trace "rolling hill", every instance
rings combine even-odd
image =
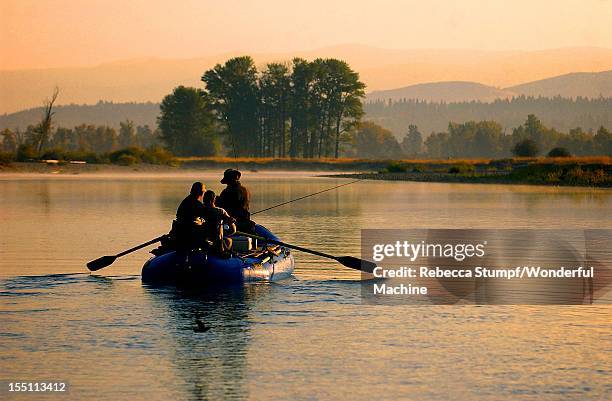
[[[377,48],[359,45],[340,45],[313,50],[279,54],[253,54],[254,58],[259,67],[269,61],[287,61],[295,57],[310,59],[318,57],[333,57],[345,60],[358,72],[370,91],[377,91],[430,82],[461,81],[477,82],[494,87],[508,87],[576,71],[599,71],[612,69],[612,49],[602,48],[568,48],[534,51],[492,51],[433,49],[402,50]],[[203,72],[218,63],[240,54],[221,54],[216,56],[194,59],[162,59],[154,58],[131,60],[86,67],[0,71],[0,113],[9,113],[40,105],[57,85],[61,91],[57,104],[95,104],[100,99],[116,102],[158,102],[177,85],[201,86],[200,78]]]
[[[367,95],[366,100],[367,101],[413,99],[435,102],[461,102],[478,100],[481,101],[492,101],[496,99],[510,98],[516,94],[512,92],[499,89],[494,87],[472,82],[450,81],[452,82],[442,82],[418,84],[396,89],[372,92]]]
[[[528,113],[535,113],[547,124],[563,131],[579,126],[586,129],[596,129],[600,125],[608,126],[612,120],[612,109],[606,108],[612,95],[612,70],[599,73],[572,73],[502,89],[474,82],[464,82],[456,81],[419,84],[391,90],[370,92],[366,99],[366,118],[376,121],[400,136],[409,124],[417,123],[424,133],[443,130],[449,121],[462,122],[469,120],[490,119],[498,121],[508,128],[520,125]],[[56,107],[55,123],[59,126],[72,127],[81,124],[107,125],[118,128],[120,122],[129,119],[140,125],[156,126],[156,119],[159,113],[159,103],[121,103],[99,102],[93,105],[68,105]],[[0,128],[23,129],[40,121],[43,110],[39,107],[0,116]],[[564,97],[564,101],[550,100],[535,101],[517,98],[512,102],[495,102],[496,99],[509,99],[518,95],[552,97],[560,94]],[[415,99],[436,103],[430,106],[414,104],[397,105],[384,107],[388,99]],[[573,101],[576,97],[598,99],[600,94],[607,98],[603,102],[589,101]],[[436,107],[437,103],[459,103],[451,107]],[[476,104],[464,103],[472,101],[481,102]]]
[[[91,105],[61,105],[54,108],[55,113],[54,118],[54,125],[58,126],[71,128],[82,124],[103,125],[119,128],[119,123],[128,119],[133,121],[136,126],[141,125],[148,125],[153,129],[157,126],[156,119],[159,113],[159,103],[121,103],[99,102],[97,104]],[[0,115],[0,130],[7,128],[14,130],[18,128],[24,131],[29,125],[33,125],[39,122],[43,113],[43,109],[40,107],[33,108],[10,114]]]
[[[575,98],[580,96],[589,98],[606,97],[612,97],[612,70],[592,73],[581,72],[568,74],[513,86],[504,90],[528,96],[536,96],[551,97],[558,96]]]

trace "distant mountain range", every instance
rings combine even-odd
[[[612,69],[612,49],[591,47],[583,48],[567,48],[533,51],[491,51],[432,49],[405,50],[385,49],[359,45],[342,45],[313,50],[278,54],[252,54],[259,67],[270,61],[288,61],[295,57],[302,57],[311,60],[318,57],[333,57],[345,60],[358,72],[370,91],[380,91],[430,82],[476,82],[495,88],[507,88],[529,82],[578,71],[603,71]],[[0,113],[8,113],[39,106],[57,85],[60,89],[58,104],[94,104],[101,99],[114,102],[158,102],[177,85],[202,86],[200,78],[204,71],[238,54],[221,54],[217,56],[194,59],[142,59],[117,62],[88,67],[0,71]],[[480,90],[487,99],[494,93],[473,87],[471,96],[477,98]],[[462,96],[453,95],[456,100]]]
[[[422,119],[424,116],[403,116],[404,112],[388,110],[383,112],[372,102],[381,101],[407,99],[417,99],[432,102],[491,102],[497,99],[506,99],[523,95],[532,96],[574,98],[580,96],[586,98],[612,97],[612,70],[596,73],[572,73],[518,85],[502,89],[474,82],[462,82],[458,81],[418,84],[396,89],[372,92],[367,95],[366,118],[373,119],[400,135],[403,127]],[[66,105],[56,107],[55,121],[58,126],[73,127],[82,123],[118,127],[120,122],[130,118],[137,125],[148,125],[154,129],[159,111],[159,103],[123,103],[99,102],[93,105]],[[548,110],[556,107],[552,102],[546,106],[524,105],[519,111],[515,110],[515,116],[509,120],[507,109],[506,115],[486,114],[475,114],[463,106],[462,111],[449,117],[440,115],[441,121],[435,123],[429,121],[421,123],[425,133],[442,129],[448,124],[447,117],[456,122],[480,118],[490,118],[518,125],[528,113],[550,114],[549,123],[554,123],[558,129],[574,128],[579,122],[586,129],[591,128],[596,129],[599,124],[608,125],[607,121],[612,121],[612,110],[589,109],[566,102],[564,107],[574,107],[562,116],[563,110]],[[23,129],[40,121],[43,110],[39,107],[0,116],[0,128]],[[584,121],[578,117],[582,115],[590,115],[592,119]],[[389,113],[399,114],[389,117]]]
[[[396,89],[370,92],[367,96],[367,101],[387,100],[414,99],[437,102],[454,102],[477,101],[489,102],[494,100],[515,97],[521,95],[539,97],[553,97],[558,96],[575,98],[580,97],[595,98],[600,97],[612,97],[612,70],[600,72],[590,73],[572,73],[518,85],[502,89],[474,82],[439,82],[413,85]]]

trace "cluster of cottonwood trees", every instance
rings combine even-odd
[[[259,72],[250,56],[231,59],[205,72],[202,77],[204,88],[177,87],[161,101],[157,127],[154,131],[148,125],[136,126],[131,120],[121,121],[119,130],[105,125],[78,125],[73,128],[55,127],[53,106],[60,90],[55,90],[51,98],[44,103],[42,120],[23,131],[6,129],[0,132],[0,151],[24,156],[17,159],[39,158],[55,149],[71,152],[90,152],[100,155],[128,148],[137,150],[162,145],[176,156],[215,156],[223,154],[239,157],[289,157],[296,158],[349,157],[383,159],[418,158],[496,158],[514,155],[534,156],[556,150],[552,154],[595,155],[612,155],[612,134],[603,124],[597,129],[573,128],[564,133],[546,126],[532,113],[508,135],[500,123],[490,119],[473,119],[463,123],[449,122],[446,131],[434,131],[424,139],[417,124],[407,124],[405,135],[400,142],[391,132],[376,123],[386,123],[385,116],[367,115],[372,121],[361,121],[364,114],[362,103],[365,86],[347,63],[334,59],[319,59],[308,61],[298,58],[289,63],[269,63]],[[568,101],[556,98],[547,101],[523,99],[494,102],[492,108],[517,107],[532,102],[548,109],[550,104],[565,105]],[[609,105],[609,100],[601,99],[590,101],[579,99],[572,102],[591,108]],[[422,107],[424,113],[434,107],[429,104],[402,102],[399,107]],[[438,105],[444,112],[464,105]],[[478,111],[486,106],[474,101],[471,105]],[[381,110],[386,113],[395,106],[390,103]],[[448,119],[444,121],[467,121]]]
[[[214,155],[218,152],[220,137],[225,138],[224,144],[230,155],[263,157],[340,157],[342,143],[350,140],[349,136],[363,115],[362,102],[365,86],[346,62],[334,59],[317,59],[311,62],[297,58],[290,63],[270,63],[259,73],[251,57],[246,56],[231,59],[205,72],[202,77],[205,89],[178,87],[162,101],[158,122],[163,139],[171,151],[179,155]]]

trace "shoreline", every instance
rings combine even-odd
[[[610,189],[612,186],[608,185],[583,185],[576,183],[553,183],[537,182],[526,180],[513,179],[512,175],[508,173],[504,174],[476,174],[472,175],[445,173],[408,173],[344,173],[320,175],[320,177],[333,178],[341,178],[367,180],[388,181],[422,182],[441,183],[464,184],[484,184],[507,185],[514,185],[516,186],[523,185],[553,187],[561,187],[568,188],[572,187],[579,188]]]
[[[107,163],[82,163],[77,164],[69,163],[21,162],[14,162],[7,164],[0,164],[0,175],[33,174],[66,175],[119,173],[126,174],[159,173],[157,174],[213,171],[222,171],[228,168],[233,168],[248,172],[297,172],[330,173],[337,172],[352,173],[360,171],[374,171],[386,167],[386,162],[370,161],[360,161],[336,162],[305,160],[263,159],[257,160],[221,158],[217,160],[213,159],[205,160],[182,160],[176,165],[169,165],[141,163],[129,165],[122,165]]]
[[[137,164],[130,166],[124,166],[112,164],[72,164],[68,163],[56,164],[51,164],[40,162],[14,162],[7,165],[0,165],[0,176],[19,175],[57,175],[61,176],[87,174],[114,173],[124,174],[151,173],[161,173],[176,172],[181,168],[164,165],[142,164]]]
[[[515,159],[493,160],[478,159],[468,160],[409,160],[393,161],[389,160],[333,159],[314,160],[310,159],[202,158],[188,158],[178,159],[179,163],[170,165],[139,163],[130,165],[57,162],[15,162],[7,164],[0,164],[0,178],[23,177],[39,177],[102,176],[132,175],[136,177],[153,176],[200,175],[204,173],[219,173],[228,168],[237,168],[246,173],[308,173],[317,177],[391,181],[450,183],[557,186],[573,187],[612,188],[612,165],[609,158],[603,158],[539,159]]]
[[[8,166],[0,164],[0,181],[23,180],[62,180],[81,179],[85,178],[94,180],[131,179],[137,180],[187,178],[196,180],[207,179],[211,177],[222,176],[225,169],[231,167],[235,169],[235,165],[214,165],[197,168],[192,167],[144,164],[138,164],[130,166],[123,166],[111,164],[69,164],[59,165],[40,163],[23,163],[15,162]],[[304,178],[322,178],[325,173],[332,174],[336,172],[352,173],[356,170],[343,171],[333,170],[309,169],[305,168],[299,169],[266,168],[258,169],[239,167],[244,175],[254,179],[273,179],[280,176],[284,177],[289,175],[297,179]]]

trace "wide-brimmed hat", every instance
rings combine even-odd
[[[222,184],[227,184],[229,183],[238,181],[240,179],[241,175],[240,171],[233,169],[229,169],[225,170],[223,178],[221,181]]]

